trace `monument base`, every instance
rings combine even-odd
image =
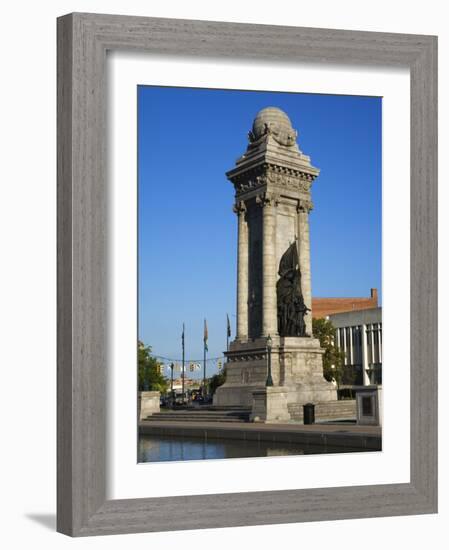
[[[160,391],[140,391],[138,395],[138,400],[139,420],[145,419],[152,414],[160,412]]]
[[[250,419],[254,422],[288,422],[291,418],[288,409],[286,388],[273,386],[255,390],[253,393],[253,402],[252,413]]]
[[[291,404],[320,403],[337,400],[337,393],[334,385],[323,378],[322,356],[324,351],[320,346],[318,339],[307,337],[286,337],[272,336],[271,367],[274,388],[281,387],[286,396],[287,405]],[[225,354],[227,358],[226,366],[226,382],[216,390],[214,397],[214,405],[221,406],[232,406],[246,408],[253,408],[254,392],[265,389],[267,376],[267,354],[265,337],[243,342],[235,341],[231,343],[229,351]]]

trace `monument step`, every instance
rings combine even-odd
[[[248,416],[251,412],[233,413],[209,412],[160,412],[155,414],[162,415],[170,417],[178,416],[183,417],[220,418],[242,418]]]
[[[245,422],[249,421],[250,411],[247,409],[219,410],[211,409],[186,409],[180,410],[166,411],[155,413],[147,418],[147,420],[156,421],[176,421],[199,422]]]
[[[250,412],[252,407],[232,406],[233,405],[226,406],[206,405],[202,405],[198,407],[189,407],[183,410],[193,411],[191,410],[208,411],[214,411],[235,412]]]
[[[167,414],[171,415],[175,414],[184,415],[219,415],[223,416],[228,415],[228,416],[249,414],[252,410],[250,408],[244,409],[240,408],[231,410],[223,409],[197,409],[191,408],[193,409],[162,409],[159,414]]]
[[[227,416],[221,417],[215,417],[193,416],[184,416],[164,415],[160,416],[156,413],[146,418],[147,421],[158,421],[181,422],[215,422],[238,423],[243,423],[248,421],[249,416],[248,419],[244,419],[237,417],[231,417]]]

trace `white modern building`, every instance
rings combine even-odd
[[[332,314],[327,317],[332,323],[336,329],[336,345],[345,352],[345,364],[348,368],[348,384],[357,386],[374,384],[375,385],[382,385],[382,307],[368,309]]]

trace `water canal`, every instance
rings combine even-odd
[[[196,437],[179,437],[141,434],[139,439],[138,452],[138,463],[176,461],[199,460],[233,458],[263,457],[293,455],[323,454],[357,452],[361,452],[360,448],[307,445],[279,442],[230,439],[204,439]],[[364,452],[369,450],[364,448]]]

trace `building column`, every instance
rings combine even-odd
[[[239,201],[234,207],[234,211],[238,217],[238,239],[237,278],[237,318],[236,339],[239,341],[246,341],[248,338],[248,263],[249,259],[248,244],[248,227],[246,219],[246,207],[244,201]]]
[[[354,364],[353,351],[353,327],[349,327],[349,364],[352,365]]]
[[[370,330],[371,336],[371,364],[374,365],[376,361],[375,358],[375,324],[371,324],[371,332]]]
[[[344,365],[347,365],[348,363],[347,343],[346,332],[346,327],[347,326],[343,327],[343,348],[345,356],[344,359]]]
[[[313,206],[311,200],[301,200],[298,202],[297,215],[297,222],[299,266],[301,273],[301,280],[302,292],[305,305],[311,310],[312,306],[311,274],[310,263],[310,243],[309,220],[309,213]],[[312,313],[311,311],[304,317],[306,328],[306,334],[312,336]]]
[[[276,219],[275,214],[276,198],[270,195],[266,194],[262,197],[258,196],[258,202],[263,208],[263,300],[262,335],[266,337],[269,335],[273,336],[278,334],[277,310],[277,301],[276,278],[277,269],[276,262],[275,231]]]
[[[378,332],[379,358],[379,363],[382,364],[382,326],[380,323],[378,326]]]
[[[369,385],[370,383],[369,377],[367,372],[368,366],[369,368],[368,361],[368,353],[367,330],[367,325],[361,325],[362,337],[362,363],[363,385]]]

